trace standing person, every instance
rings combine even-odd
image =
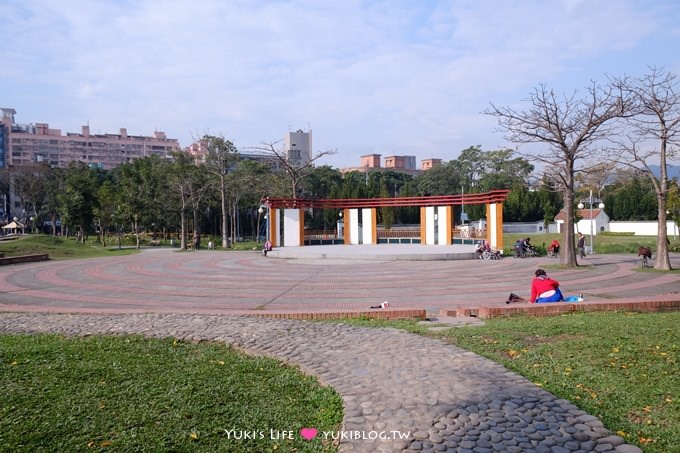
[[[585,258],[585,237],[583,234],[579,232],[578,235],[577,247],[580,259],[581,258]]]
[[[559,282],[548,277],[546,271],[542,269],[537,269],[535,272],[535,277],[532,282],[531,287],[531,294],[529,302],[532,303],[554,302],[563,301],[563,296],[559,288]]]

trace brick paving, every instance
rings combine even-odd
[[[246,314],[364,310],[387,299],[393,309],[419,308],[432,312],[463,307],[502,308],[509,292],[526,295],[533,271],[540,265],[561,282],[566,293],[584,293],[587,304],[679,298],[680,275],[640,272],[634,270],[639,264],[635,257],[606,255],[587,258],[592,266],[574,270],[549,269],[556,262],[548,258],[530,259],[427,261],[288,258],[271,259],[256,252],[202,252],[180,253],[160,249],[124,257],[24,264],[0,268],[0,312],[0,332],[61,332],[68,335],[133,333],[193,340],[220,340],[253,353],[269,355],[298,365],[338,391],[344,399],[343,432],[361,433],[361,437],[341,440],[340,451],[515,451],[558,452],[565,451],[640,452],[604,428],[600,421],[497,364],[445,343],[391,329],[371,329],[342,325],[240,316]],[[410,439],[394,439],[391,431],[410,432]],[[365,438],[387,432],[386,439]],[[676,255],[673,265],[680,266]]]
[[[680,274],[640,272],[638,259],[631,255],[593,255],[586,260],[587,267],[576,269],[550,269],[558,263],[552,258],[504,259],[499,261],[465,260],[443,261],[439,260],[415,261],[379,259],[370,260],[298,258],[266,258],[256,252],[235,252],[207,251],[180,253],[165,249],[151,249],[137,255],[112,258],[43,262],[0,267],[0,311],[80,312],[85,313],[128,313],[132,312],[229,314],[346,313],[368,310],[372,306],[388,300],[390,310],[419,309],[434,313],[444,310],[489,307],[502,311],[509,308],[503,304],[510,292],[528,297],[530,281],[536,268],[546,267],[549,274],[560,282],[564,293],[569,295],[584,294],[586,303],[618,303],[655,300],[680,300]],[[680,267],[680,256],[673,255],[674,268]],[[364,245],[340,248],[365,250]],[[420,253],[421,246],[409,246]]]

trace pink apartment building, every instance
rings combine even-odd
[[[83,126],[80,133],[68,132],[63,136],[60,129],[51,129],[47,123],[16,124],[14,120],[15,110],[2,107],[0,121],[0,167],[21,166],[44,162],[54,167],[66,167],[70,162],[79,161],[91,166],[106,169],[110,169],[138,158],[155,155],[166,159],[173,151],[181,150],[177,140],[168,138],[164,132],[157,131],[151,136],[128,135],[126,128],[121,128],[117,134],[91,134],[89,126]]]

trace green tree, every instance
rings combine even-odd
[[[111,178],[107,178],[99,187],[97,192],[98,204],[94,210],[94,215],[96,219],[100,241],[105,248],[107,246],[106,239],[106,233],[111,225],[115,223],[116,219],[117,209],[120,204],[120,197],[118,188]]]
[[[385,228],[389,230],[393,226],[395,219],[395,213],[393,207],[381,207],[380,212],[381,222]],[[389,192],[387,188],[387,181],[383,179],[381,186],[380,194],[380,198],[390,198]]]
[[[609,216],[611,220],[623,221],[642,220],[652,220],[656,219],[657,211],[657,202],[654,190],[646,177],[631,175],[627,173],[623,173],[619,178],[609,185],[603,191],[602,198]]]
[[[249,160],[241,160],[228,177],[227,192],[228,211],[232,227],[230,232],[231,240],[235,241],[239,235],[236,226],[240,223],[236,221],[240,210],[245,210],[247,217],[251,219],[251,226],[255,233],[259,231],[260,216],[258,210],[261,200],[268,196],[278,197],[284,193],[283,179],[278,175],[274,175],[268,166],[258,162]],[[253,228],[252,223],[256,224]]]
[[[162,167],[161,160],[158,156],[148,156],[118,167],[116,172],[120,195],[118,209],[122,218],[131,222],[132,230],[136,240],[136,247],[141,248],[140,234],[142,226],[149,226],[160,214],[160,206],[157,201],[163,192],[163,181],[164,175],[159,171]]]
[[[461,175],[461,170],[456,161],[452,161],[446,164],[432,168],[427,171],[422,173],[415,178],[415,182],[417,190],[417,195],[421,196],[444,195],[449,195],[460,194],[463,182]]]
[[[47,193],[45,182],[51,170],[49,166],[43,163],[25,166],[15,167],[11,169],[13,181],[13,190],[16,197],[20,204],[20,216],[24,222],[30,217],[34,217],[34,225],[40,223],[40,217]]]
[[[65,182],[65,170],[60,168],[51,168],[47,174],[44,182],[45,184],[45,190],[44,209],[50,221],[51,227],[51,232],[53,236],[57,236],[57,224],[62,206],[60,196],[64,190]]]
[[[71,162],[67,168],[65,173],[64,190],[60,195],[60,203],[62,207],[62,223],[75,230],[79,242],[84,243],[87,234],[90,230],[93,222],[94,211],[98,206],[97,192],[99,183],[99,178],[96,170],[91,168],[80,162]]]

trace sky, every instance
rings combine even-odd
[[[185,147],[204,134],[224,136],[244,152],[263,144],[281,141],[286,131],[312,130],[314,152],[335,151],[318,162],[340,168],[358,166],[362,154],[415,155],[418,163],[426,158],[455,159],[464,148],[480,145],[484,151],[516,147],[505,141],[494,117],[481,113],[492,104],[522,108],[532,89],[542,84],[561,93],[582,92],[591,81],[604,81],[607,76],[644,75],[652,65],[680,75],[680,8],[675,0],[482,0],[464,1],[394,0],[384,1],[336,0],[263,1],[249,0],[3,0],[0,4],[0,108],[15,108],[17,123],[45,123],[63,132],[78,132],[88,123],[92,133],[117,133],[125,127],[130,135],[149,135],[161,130]]]

